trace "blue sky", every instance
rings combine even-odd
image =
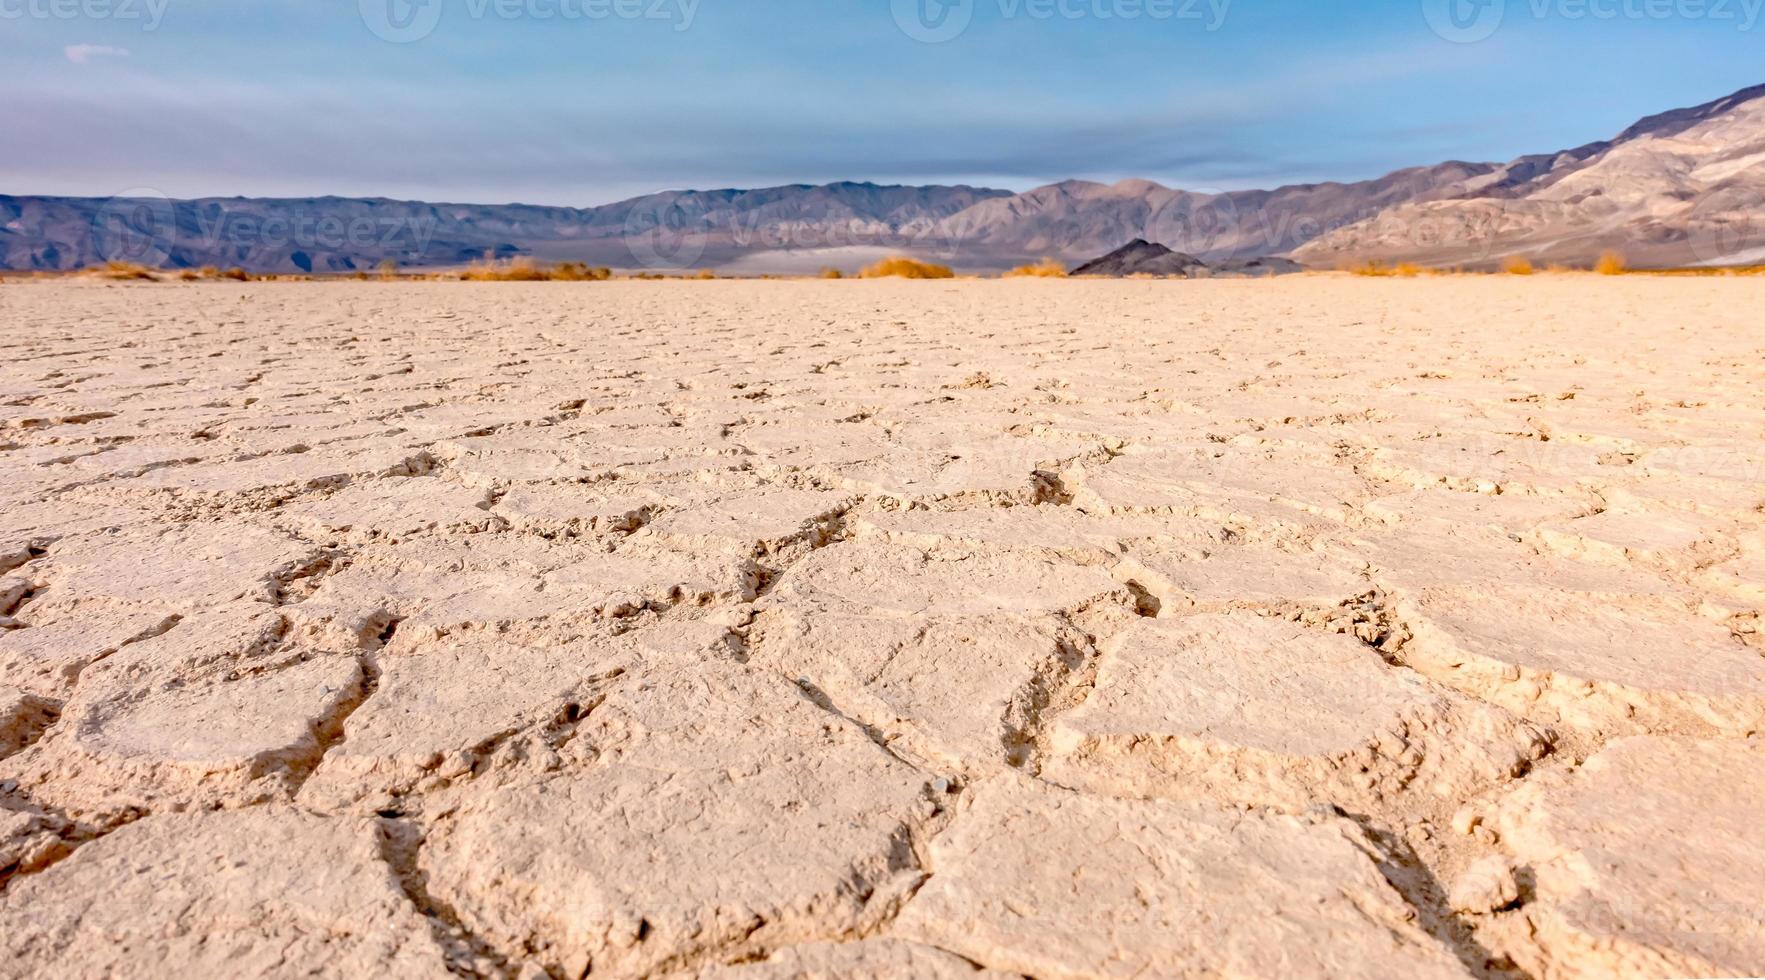
[[[0,0],[0,193],[227,195],[380,195],[441,200],[588,205],[663,188],[742,186],[849,179],[1027,188],[1059,179],[1142,177],[1199,190],[1376,176],[1397,167],[1455,159],[1501,160],[1608,137],[1647,113],[1705,101],[1765,80],[1765,0],[1372,0],[1349,4],[1274,0],[415,0]]]

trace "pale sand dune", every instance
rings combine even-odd
[[[1632,977],[1765,974],[1765,645],[1757,632],[1765,571],[1765,281],[1570,277],[1374,280],[1316,275],[1268,282],[0,284],[0,976],[849,976]]]

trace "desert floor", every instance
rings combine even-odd
[[[1270,282],[892,282],[147,284],[3,283],[0,298],[0,974],[7,976],[877,976],[1633,977],[1765,974],[1765,640],[1765,281],[1570,277],[1369,280],[1318,275]]]

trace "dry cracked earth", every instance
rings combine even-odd
[[[1765,974],[1765,645],[1757,631],[1765,577],[1765,285],[1755,281],[1566,278],[1387,281],[1302,277],[1272,282],[0,285],[0,976],[356,977],[1645,977]]]

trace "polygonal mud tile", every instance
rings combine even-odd
[[[976,772],[1019,761],[1038,714],[1061,685],[1082,673],[1093,655],[1082,633],[1059,620],[1005,615],[924,619],[827,613],[808,616],[786,606],[764,615],[749,631],[749,662],[795,679],[841,712],[874,729],[904,749],[949,770]]]
[[[1503,950],[1534,975],[1548,980],[1595,975],[1626,978],[1757,975],[1765,959],[1765,834],[1757,803],[1765,796],[1765,748],[1755,740],[1714,742],[1636,736],[1616,741],[1575,770],[1554,773],[1521,787],[1499,806],[1495,818],[1503,846],[1530,870],[1535,890],[1520,919],[1501,932]]]
[[[1107,564],[1114,561],[1132,542],[1173,541],[1198,546],[1218,546],[1225,534],[1219,523],[1173,515],[1092,516],[1067,506],[1046,505],[945,512],[920,510],[886,511],[866,515],[852,522],[856,536],[929,551],[939,549],[1002,550],[1045,559],[1083,564]]]
[[[381,833],[374,820],[319,818],[288,807],[273,806],[228,813],[171,813],[149,816],[87,845],[45,871],[14,878],[0,899],[0,955],[19,976],[115,976],[151,972],[185,976],[270,976],[290,973],[329,978],[365,977],[429,978],[448,975],[447,957],[383,860]]]
[[[361,697],[363,674],[354,657],[323,656],[275,669],[234,678],[216,676],[119,690],[95,685],[90,693],[83,686],[64,707],[61,721],[51,735],[4,764],[38,798],[74,813],[108,817],[131,810],[150,811],[191,807],[238,807],[288,797],[317,759],[343,713]]]
[[[61,612],[91,602],[108,602],[133,609],[171,613],[243,601],[273,602],[282,582],[316,561],[320,550],[278,531],[233,521],[139,528],[61,540],[42,564],[41,575],[46,581],[43,609]]]
[[[1099,568],[1065,564],[1009,553],[929,553],[910,547],[873,542],[850,542],[818,550],[790,569],[767,598],[769,604],[888,615],[967,616],[1001,613],[1028,615],[1076,610],[1095,603],[1133,605],[1126,589]]]
[[[1245,545],[1221,545],[1205,549],[1135,548],[1124,557],[1114,572],[1119,580],[1135,582],[1160,601],[1160,612],[1181,614],[1186,609],[1215,610],[1238,608],[1293,610],[1334,609],[1374,591],[1373,584],[1354,560],[1339,554],[1307,550],[1287,551],[1267,546]]]
[[[1548,588],[1491,587],[1430,589],[1398,603],[1398,614],[1413,635],[1401,652],[1402,660],[1439,682],[1542,721],[1630,732],[1689,726],[1739,733],[1755,731],[1765,724],[1765,660],[1735,637],[1727,626],[1699,615],[1670,600],[1651,596],[1627,597]]]
[[[481,489],[469,489],[433,479],[406,479],[363,481],[352,485],[324,499],[290,505],[279,510],[278,517],[310,538],[340,537],[354,543],[383,537],[395,540],[438,530],[465,534],[501,527],[501,519],[490,513],[490,493]]]
[[[1215,806],[1097,799],[1008,778],[975,788],[950,827],[930,846],[934,873],[897,921],[894,933],[1003,969],[1050,977],[1218,976],[1463,978],[1469,975],[1452,953],[1412,925],[1413,912],[1379,873],[1376,855],[1357,826],[1336,817],[1300,818],[1221,810]]]
[[[671,498],[642,487],[624,488],[613,490],[574,484],[522,484],[508,491],[493,507],[493,512],[505,519],[517,530],[545,534],[627,534],[640,527]]]
[[[640,538],[653,538],[667,546],[683,548],[734,549],[741,552],[762,555],[780,555],[792,549],[804,550],[824,544],[834,531],[838,516],[855,504],[857,497],[843,492],[770,488],[736,493],[698,501],[661,514],[640,532]]]
[[[568,727],[592,709],[605,682],[633,664],[629,645],[602,638],[544,646],[516,643],[496,634],[473,632],[458,636],[395,642],[375,658],[380,677],[373,695],[344,723],[341,742],[333,747],[302,788],[301,801],[326,809],[364,802],[365,809],[378,810],[413,790],[438,788],[488,765],[491,754],[500,748],[527,761],[548,751],[546,726]],[[539,741],[532,745],[504,745],[530,733]]]
[[[1342,519],[1368,492],[1366,483],[1351,470],[1316,452],[1281,452],[1273,449],[1230,446],[1203,446],[1123,454],[1104,465],[1088,465],[1079,470],[1073,504],[1091,513],[1170,513],[1298,527],[1314,526]]]
[[[1299,809],[1324,800],[1358,809],[1415,785],[1443,797],[1518,775],[1547,749],[1545,734],[1498,709],[1476,704],[1409,671],[1389,666],[1374,649],[1350,637],[1242,612],[1159,621],[1141,620],[1106,645],[1094,689],[1084,704],[1054,722],[1044,774],[1058,782],[1112,795],[1222,799]]]
[[[537,964],[572,974],[639,975],[702,961],[725,962],[763,949],[846,936],[883,919],[921,878],[912,843],[919,826],[937,812],[924,778],[877,747],[858,729],[817,708],[785,681],[738,665],[713,663],[696,670],[626,678],[586,719],[571,747],[593,750],[594,764],[457,802],[457,810],[433,832],[422,856],[431,891],[455,909],[475,933],[507,948],[527,949]]]
[[[126,645],[158,635],[178,624],[180,615],[148,610],[88,607],[57,622],[0,632],[0,674],[22,689],[44,696],[61,697],[71,690],[80,673],[92,663],[104,659]]]

